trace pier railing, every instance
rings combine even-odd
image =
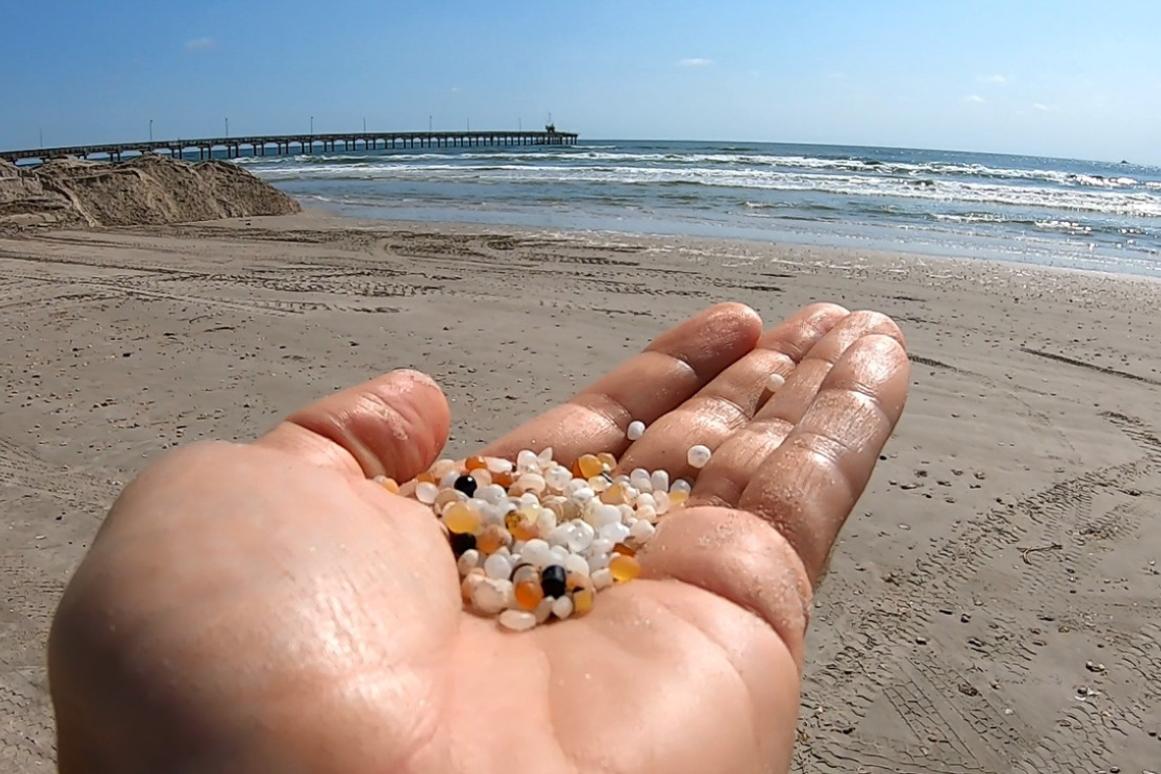
[[[0,158],[13,162],[32,159],[43,161],[56,158],[73,158],[118,161],[126,154],[165,153],[174,158],[184,158],[196,152],[199,159],[213,158],[216,150],[219,156],[234,158],[245,155],[257,156],[362,150],[451,147],[559,145],[573,145],[579,137],[576,133],[553,131],[466,131],[462,132],[371,132],[276,135],[163,140],[0,151]]]

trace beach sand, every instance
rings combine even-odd
[[[0,376],[6,400],[0,419],[0,593],[0,771],[51,770],[54,744],[44,657],[44,639],[59,594],[119,488],[162,450],[202,438],[251,438],[295,406],[385,370],[409,365],[432,373],[449,395],[455,420],[451,451],[461,454],[572,393],[675,321],[716,300],[743,300],[772,321],[814,299],[888,312],[905,328],[915,366],[907,414],[842,536],[814,612],[795,766],[798,772],[1086,772],[1161,769],[1161,508],[1161,285],[1147,281],[1017,266],[727,242],[386,223],[365,226],[311,214],[113,231],[0,233]]]

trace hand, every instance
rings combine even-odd
[[[427,468],[443,448],[450,423],[447,402],[428,377],[397,371],[311,405],[253,444],[200,443],[167,455],[143,472],[118,499],[60,603],[50,640],[50,679],[58,726],[60,769],[67,772],[671,772],[786,771],[792,750],[809,602],[838,531],[860,494],[903,407],[909,372],[900,332],[888,318],[829,305],[809,306],[765,333],[752,309],[729,303],[709,309],[660,336],[651,346],[572,399],[492,444],[484,453],[502,455],[550,446],[566,465],[581,453],[606,450],[623,456],[623,465],[689,475],[685,451],[696,442],[717,450],[698,478],[689,507],[666,516],[641,558],[644,578],[600,593],[592,614],[515,635],[462,610],[455,561],[428,507],[388,493],[367,478],[381,473],[405,481]],[[633,418],[648,422],[646,436],[629,446],[624,429]],[[787,378],[771,399],[765,387],[772,372]]]

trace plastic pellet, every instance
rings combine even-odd
[[[443,522],[452,533],[473,533],[479,530],[481,523],[480,513],[468,503],[462,502],[457,502],[450,505],[444,513]]]
[[[639,576],[641,570],[640,565],[635,557],[619,554],[615,554],[610,562],[609,569],[614,581],[621,583],[633,580]]]
[[[779,374],[776,373],[769,375],[766,387],[769,391],[774,392],[781,388],[785,383],[785,378]]]
[[[712,455],[711,449],[703,445],[699,444],[693,446],[688,450],[687,457],[687,461],[691,467],[698,469],[703,468],[709,461]]]
[[[416,485],[416,499],[420,502],[426,504],[433,504],[440,492],[439,487],[429,481],[422,481]]]
[[[552,607],[552,614],[557,618],[562,620],[567,618],[573,613],[573,602],[569,597],[564,596],[554,600]]]
[[[646,427],[642,421],[634,420],[628,426],[626,434],[628,440],[633,441],[639,440],[644,434]]]
[[[502,612],[499,617],[499,622],[502,627],[514,631],[525,631],[537,626],[536,616],[531,612],[515,609],[509,609]]]

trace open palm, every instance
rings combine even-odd
[[[828,305],[809,306],[766,332],[752,309],[728,303],[711,308],[662,335],[650,347],[580,394],[492,444],[484,453],[509,456],[550,446],[565,465],[584,452],[611,451],[626,465],[689,475],[685,450],[699,442],[715,450],[686,507],[665,517],[641,558],[644,578],[600,593],[592,614],[513,635],[463,610],[454,559],[429,508],[388,493],[367,478],[382,473],[403,481],[428,468],[444,446],[449,422],[447,403],[429,378],[398,371],[305,408],[253,444],[204,443],[169,454],[141,474],[120,497],[60,603],[50,642],[50,671],[62,771],[273,772],[738,772],[786,770],[792,748],[809,599],[837,533],[863,487],[903,407],[909,371],[901,335],[889,318]],[[650,424],[645,436],[629,446],[624,429],[635,418]],[[770,374],[786,377],[770,398]]]

